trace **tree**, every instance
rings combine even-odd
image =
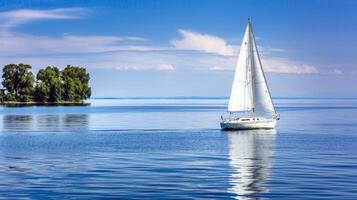
[[[60,101],[79,102],[91,97],[91,89],[89,86],[90,77],[85,68],[68,65],[65,69],[61,71],[56,67],[49,66],[44,69],[39,70],[36,76],[36,85],[34,88],[35,79],[33,74],[31,71],[32,66],[25,64],[11,64],[4,66],[2,78],[3,78],[2,84],[4,88],[1,92],[0,97],[0,101],[21,101],[26,102],[30,101],[34,98],[36,102],[62,102]]]
[[[91,95],[91,88],[89,87],[89,83],[90,77],[85,68],[67,65],[67,67],[66,68],[62,70],[61,76],[63,83],[63,100],[67,101],[78,102],[86,99],[90,97]]]
[[[37,74],[37,82],[34,96],[36,100],[36,101],[45,102],[60,102],[62,99],[62,83],[59,69],[56,67],[52,67],[48,66],[47,68],[39,70]]]
[[[18,79],[16,73],[17,69],[17,65],[13,64],[9,64],[4,66],[3,71],[2,77],[3,79],[2,84],[5,89],[6,89],[7,93],[14,94],[15,92],[15,88],[16,88],[18,83]]]
[[[30,70],[33,68],[29,65],[25,64],[20,64],[18,65],[19,69],[19,75],[18,94],[18,100],[21,101],[27,102],[32,100],[33,95],[34,91],[34,83],[35,81],[33,73]]]
[[[46,85],[46,84],[42,82],[38,82],[36,85],[34,96],[35,101],[38,102],[48,102],[49,98],[49,93],[50,93],[49,89]]]
[[[7,64],[3,69],[3,74],[2,76],[3,80],[2,84],[6,90],[7,91],[5,97],[5,99],[11,101],[11,100],[24,101],[24,102],[31,101],[34,90],[34,77],[32,72],[30,71],[32,67],[30,65],[24,64]]]
[[[0,102],[4,102],[5,98],[5,90],[4,89],[0,89]]]

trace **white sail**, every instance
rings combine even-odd
[[[239,56],[236,69],[233,85],[229,102],[228,109],[229,112],[246,111],[252,111],[256,115],[263,116],[273,114],[275,113],[275,111],[270,94],[269,90],[267,86],[266,82],[255,40],[252,29],[251,23],[249,22],[246,29]]]
[[[246,29],[245,33],[241,47],[236,69],[235,75],[228,107],[228,112],[247,111],[252,110],[253,106],[252,81],[251,66],[252,62],[251,55],[251,47],[250,43],[251,37],[249,24]]]
[[[252,38],[251,42],[253,50],[253,70],[252,68],[253,74],[253,90],[254,102],[255,114],[259,116],[273,115],[275,114],[275,110],[266,81],[259,54],[255,40],[252,28],[251,26],[251,38]]]

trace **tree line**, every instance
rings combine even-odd
[[[53,66],[49,66],[43,69],[40,69],[36,75],[33,74],[31,65],[25,64],[8,64],[3,67],[2,74],[2,84],[3,88],[0,97],[0,101],[33,102],[47,102],[51,103],[66,102],[80,102],[90,97],[91,95],[91,89],[89,85],[90,76],[87,72],[85,68],[81,67],[68,65],[62,70]]]

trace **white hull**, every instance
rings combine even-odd
[[[276,123],[276,119],[255,118],[254,118],[241,118],[237,119],[228,119],[223,121],[222,120],[220,124],[222,129],[225,130],[235,130],[254,129],[271,129],[275,128]]]

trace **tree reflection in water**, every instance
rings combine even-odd
[[[88,130],[89,126],[89,116],[86,114],[66,114],[64,115],[4,115],[2,122],[2,130],[7,131],[50,131],[71,130]]]
[[[6,130],[27,130],[32,129],[34,125],[33,120],[34,122],[34,116],[32,115],[4,115],[3,118],[3,129]]]

